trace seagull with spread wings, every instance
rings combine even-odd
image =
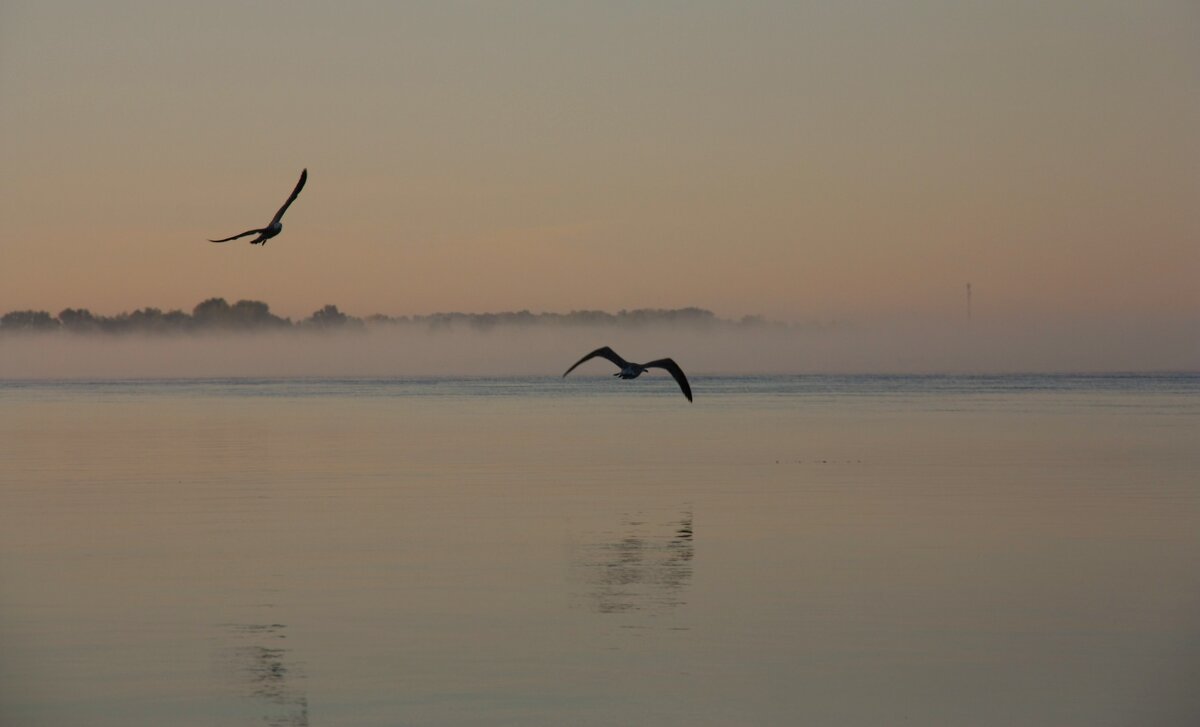
[[[276,214],[268,226],[258,229],[252,229],[230,237],[218,240],[210,240],[210,242],[221,243],[251,235],[258,235],[258,237],[250,241],[250,244],[265,244],[266,240],[277,236],[282,230],[281,220],[284,214],[297,197],[307,181],[307,169],[304,168],[297,184],[289,197]]]
[[[606,346],[595,350],[586,355],[569,368],[563,375],[564,379],[573,370],[584,362],[596,357],[602,357],[617,365],[621,370],[613,375],[623,379],[635,379],[650,368],[662,368],[669,372],[678,384],[689,402],[693,400],[690,384],[682,370],[673,359],[668,358],[660,359],[643,364],[628,362],[614,352],[611,348]]]

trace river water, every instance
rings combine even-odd
[[[0,382],[0,723],[7,725],[1017,725],[1195,725],[1200,716],[1200,375],[1153,376],[824,376],[694,378],[695,403],[689,405],[669,378],[335,379]]]

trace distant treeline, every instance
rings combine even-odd
[[[528,310],[498,313],[437,313],[429,315],[392,317],[378,314],[359,319],[343,313],[334,305],[327,305],[300,321],[274,315],[267,304],[261,301],[241,300],[231,305],[222,298],[211,298],[196,305],[190,313],[178,309],[165,312],[157,308],[145,308],[113,316],[96,315],[85,309],[66,308],[54,316],[46,311],[24,310],[9,312],[0,317],[0,333],[66,331],[77,333],[184,333],[214,331],[349,330],[381,326],[405,326],[436,330],[459,328],[488,329],[499,326],[575,325],[633,327],[664,324],[690,327],[783,325],[768,323],[759,316],[747,316],[737,321],[717,318],[711,311],[698,308],[621,310],[617,313],[587,310],[567,313],[532,313]]]

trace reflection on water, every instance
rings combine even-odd
[[[690,511],[666,522],[658,522],[640,513],[626,517],[618,529],[598,534],[594,541],[580,545],[574,566],[578,579],[583,582],[587,599],[594,610],[602,614],[625,614],[636,612],[649,617],[660,616],[686,603],[684,596],[693,574],[694,544],[693,516]],[[647,623],[639,623],[625,628],[647,627]]]
[[[1194,689],[1200,612],[1200,375],[1164,377],[829,377],[705,379],[705,401],[690,407],[672,392],[539,380],[78,382],[0,385],[0,726],[59,727],[302,725],[739,725],[969,725],[973,726],[1200,725],[1200,690]]]
[[[227,624],[224,629],[230,645],[224,648],[219,658],[221,670],[234,681],[243,694],[261,707],[263,723],[274,727],[306,727],[309,723],[307,695],[301,683],[305,676],[290,654],[291,650],[284,645],[287,637],[286,625],[278,623],[265,624]]]

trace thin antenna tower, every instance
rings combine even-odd
[[[967,282],[966,287],[967,318],[968,323],[970,323],[972,316],[972,288],[971,283]]]

